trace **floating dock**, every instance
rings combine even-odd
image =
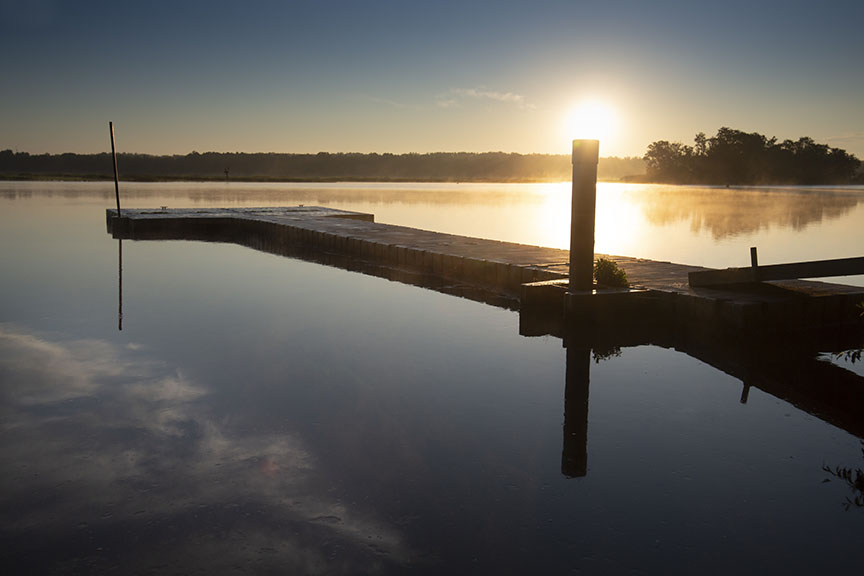
[[[708,268],[611,255],[595,255],[615,261],[626,273],[632,288],[570,293],[567,288],[569,252],[565,250],[454,235],[374,222],[374,215],[319,207],[292,207],[122,210],[107,209],[107,229],[115,238],[139,240],[180,239],[235,243],[273,253],[311,258],[318,261],[520,309],[526,335],[564,332],[569,324],[655,327],[668,324],[738,337],[751,334],[766,335],[860,325],[864,288],[810,281],[791,280],[693,288],[687,279],[690,272],[708,272]]]

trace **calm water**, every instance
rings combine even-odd
[[[742,381],[676,350],[647,345],[610,351],[565,350],[558,338],[521,338],[517,313],[385,280],[227,245],[186,242],[123,242],[123,331],[118,331],[118,243],[105,233],[104,210],[114,202],[111,183],[0,183],[0,412],[0,536],[3,573],[319,573],[323,574],[644,573],[861,573],[864,509],[853,504],[858,493],[823,467],[864,468],[861,439],[755,387],[741,404]],[[740,190],[600,185],[597,251],[719,266],[748,264],[748,246],[759,245],[761,262],[858,255],[864,239],[864,195],[861,190]],[[378,221],[560,247],[567,245],[567,185],[243,185],[233,184],[124,184],[124,204],[130,207],[318,204],[374,212]],[[572,399],[575,379],[590,388],[587,418],[568,407],[567,425],[588,430],[585,476],[563,475],[561,463],[575,456],[564,443],[565,388]],[[590,385],[576,378],[588,368]]]

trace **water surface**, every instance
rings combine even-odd
[[[521,338],[516,313],[423,289],[234,246],[193,242],[123,242],[123,331],[118,331],[118,242],[105,233],[104,208],[112,206],[114,190],[101,184],[3,183],[0,187],[0,268],[4,271],[0,307],[0,530],[4,573],[417,573],[648,573],[655,574],[860,572],[864,567],[860,546],[864,509],[854,505],[855,490],[824,468],[864,469],[861,439],[755,387],[741,404],[742,381],[681,352],[652,345],[608,350],[565,350],[558,338]],[[541,188],[434,186],[274,186],[270,185],[128,185],[128,206],[321,204],[373,212],[380,221],[556,246],[543,225],[517,226],[557,211],[560,191]],[[635,222],[705,239],[719,260],[731,243],[833,229],[838,237],[860,224],[862,211],[857,193],[825,191],[796,202],[798,192],[780,191],[787,206],[758,220],[721,223],[720,210],[697,188],[689,208],[642,188],[612,187],[606,197]],[[566,445],[565,426],[587,432],[587,444]],[[588,399],[587,415],[572,410],[574,397]],[[573,459],[585,458],[585,471],[573,475]],[[825,249],[845,244],[835,237]]]

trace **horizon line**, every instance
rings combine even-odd
[[[160,153],[125,151],[117,151],[118,155],[126,154],[148,156],[186,156],[194,154],[202,155],[209,154],[245,154],[249,155],[262,154],[305,155],[377,155],[381,156],[388,155],[395,156],[449,154],[482,155],[487,154],[498,154],[524,156],[571,156],[570,152],[560,153],[538,152],[507,152],[500,150],[490,150],[481,152],[461,151],[446,151],[442,150],[429,152],[369,152],[345,151],[335,152],[322,150],[315,152],[279,152],[275,151],[259,152],[235,151],[225,151],[209,150],[202,152],[194,149],[185,153]],[[34,152],[6,147],[1,149],[0,152],[10,151],[16,154],[27,154],[33,156],[49,155],[54,156],[61,156],[66,154],[87,155],[110,154],[110,149],[96,152],[74,152],[70,151],[58,152]],[[631,159],[643,160],[644,155],[639,156],[600,156],[600,158]]]

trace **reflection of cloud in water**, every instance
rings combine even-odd
[[[327,495],[328,483],[316,474],[315,459],[292,434],[257,434],[208,416],[206,405],[207,390],[161,364],[103,341],[50,342],[0,324],[0,391],[3,437],[0,441],[0,465],[3,469],[0,530],[8,547],[46,568],[77,565],[134,567],[133,571],[167,565],[174,571],[199,570],[219,571],[229,566],[248,566],[251,571],[351,573],[366,572],[407,561],[407,554],[396,531]]]
[[[706,229],[716,239],[752,233],[773,227],[800,231],[813,224],[843,216],[857,206],[861,197],[857,195],[815,190],[773,189],[754,189],[645,186],[631,188],[626,196],[642,206],[647,220],[653,224],[662,226],[689,219],[691,232],[699,233]]]

